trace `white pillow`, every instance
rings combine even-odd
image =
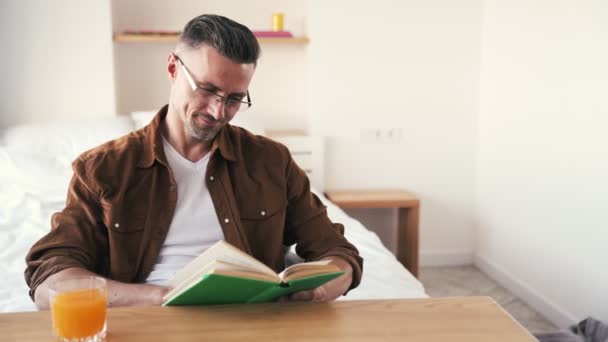
[[[10,150],[22,152],[29,155],[42,155],[46,157],[57,157],[68,156],[72,160],[81,153],[98,145],[126,134],[135,129],[132,119],[127,116],[113,116],[108,117],[80,120],[55,122],[51,123],[29,124],[6,128],[3,132],[3,144]]]
[[[110,140],[117,138],[130,132],[134,129],[133,121],[127,116],[89,119],[85,120],[23,125],[5,128],[0,139],[4,145],[0,147],[0,166],[5,170],[2,174],[3,181],[16,185],[22,192],[31,194],[46,200],[65,200],[65,195],[72,173],[71,164],[76,157],[83,152]]]
[[[265,130],[262,115],[258,114],[253,111],[245,111],[237,114],[230,123],[232,125],[241,127],[257,135],[265,135]],[[157,113],[157,111],[142,111],[138,112],[132,112],[131,117],[135,124],[136,129],[141,128],[150,123],[150,122]]]

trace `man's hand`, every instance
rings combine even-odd
[[[303,301],[322,302],[331,301],[341,296],[350,288],[352,281],[352,266],[346,261],[339,257],[332,256],[322,259],[325,260],[331,260],[331,262],[339,267],[345,274],[328,282],[323,285],[312,290],[296,292],[288,296],[279,298],[279,302]]]
[[[130,284],[106,279],[107,283],[108,306],[148,306],[161,305],[163,296],[172,289],[166,287],[144,284]],[[35,302],[39,310],[45,310],[49,308],[49,300],[48,291],[50,284],[56,281],[92,276],[99,276],[83,268],[67,268],[49,277],[41,284],[37,288],[35,294]]]

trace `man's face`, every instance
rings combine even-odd
[[[222,127],[228,123],[236,114],[239,109],[213,94],[218,94],[229,100],[246,100],[247,91],[255,69],[254,64],[242,64],[236,63],[219,54],[216,49],[203,45],[202,47],[192,50],[185,50],[175,55],[170,55],[168,68],[171,81],[171,89],[170,102],[174,112],[183,123],[186,134],[199,140],[206,141],[212,140]],[[191,84],[188,79],[187,73],[189,73],[197,88],[193,91]],[[179,60],[184,63],[185,70]]]

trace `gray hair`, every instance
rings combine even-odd
[[[222,16],[205,14],[194,18],[188,22],[180,36],[179,42],[191,48],[197,48],[205,44],[217,50],[220,54],[237,63],[244,64],[252,64],[257,65],[257,61],[260,55],[261,51],[258,41],[249,28],[228,18]]]

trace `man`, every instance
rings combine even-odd
[[[238,112],[252,105],[248,89],[260,52],[256,38],[246,27],[222,16],[202,15],[190,21],[185,27],[175,51],[169,55],[167,69],[171,87],[169,102],[147,127],[83,153],[73,164],[74,175],[70,184],[65,209],[53,215],[51,231],[33,246],[27,256],[26,280],[30,288],[30,295],[39,308],[48,308],[48,287],[53,281],[91,275],[100,275],[108,279],[108,299],[111,306],[134,305],[159,305],[169,289],[163,285],[174,273],[217,241],[223,239],[252,255],[278,272],[284,268],[284,246],[296,244],[296,252],[306,260],[328,259],[345,271],[344,275],[314,290],[299,292],[281,300],[327,301],[335,299],[358,285],[361,277],[362,261],[355,247],[343,237],[343,225],[331,223],[321,202],[311,193],[307,176],[294,162],[285,146],[227,124]]]

